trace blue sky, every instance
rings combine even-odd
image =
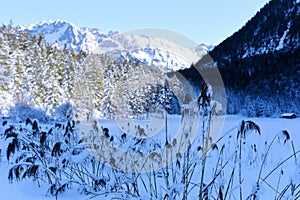
[[[99,28],[106,32],[110,30],[125,31],[146,27],[167,29],[175,31],[184,35],[198,43],[205,42],[212,42],[217,44],[225,39],[244,25],[262,6],[266,4],[269,0],[176,0],[108,0],[86,0],[82,1],[60,0],[39,1],[35,0],[3,0],[0,4],[0,24],[8,24],[11,18],[15,26],[20,24],[27,25],[39,22],[43,20],[54,20],[59,19],[72,22],[79,27],[92,27]]]

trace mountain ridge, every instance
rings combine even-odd
[[[201,57],[214,48],[214,45],[207,43],[203,43],[198,45],[193,48],[186,48],[164,38],[160,38],[147,35],[125,35],[117,31],[109,31],[108,33],[104,33],[101,29],[95,28],[78,28],[74,23],[61,20],[49,21],[45,20],[37,24],[33,24],[26,26],[19,26],[20,30],[24,31],[37,36],[43,32],[46,41],[51,45],[55,44],[62,48],[72,49],[78,52],[82,51],[88,53],[105,53],[112,56],[117,60],[132,60],[147,65],[153,64],[158,66],[159,65],[163,66],[175,71],[180,69],[189,68],[191,64],[197,62]],[[183,58],[173,55],[175,53],[182,56]],[[172,55],[171,58],[166,55]],[[150,47],[152,51],[148,51]],[[176,52],[172,52],[173,48]]]

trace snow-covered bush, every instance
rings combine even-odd
[[[27,119],[36,119],[41,122],[48,122],[50,118],[47,116],[45,111],[44,110],[40,108],[36,108],[25,104],[21,102],[19,102],[15,104],[15,106],[10,108],[9,111],[9,117],[12,118],[18,119],[22,121],[24,121]]]
[[[7,160],[13,164],[9,171],[8,177],[10,181],[14,180],[21,180],[31,178],[39,184],[42,182],[46,182],[50,184],[49,192],[56,195],[66,189],[70,183],[69,181],[65,182],[66,178],[66,163],[68,162],[67,155],[73,150],[78,147],[78,143],[76,143],[76,136],[74,133],[74,122],[68,122],[65,124],[56,124],[50,127],[41,127],[41,124],[36,120],[31,121],[28,117],[24,123],[20,124],[12,124],[4,131],[4,136],[8,144],[7,149]]]
[[[72,104],[68,102],[69,103],[65,103],[57,107],[52,115],[52,117],[56,120],[63,121],[68,120],[73,118],[73,112],[74,108]]]

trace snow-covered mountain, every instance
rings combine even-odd
[[[249,116],[259,116],[263,115],[268,116],[288,112],[300,112],[300,92],[299,94],[300,83],[299,79],[300,75],[300,6],[300,0],[271,0],[251,19],[239,30],[215,47],[209,54],[217,65],[227,90],[227,103],[228,113],[237,113],[242,112]],[[181,71],[188,79],[193,81],[193,85],[200,85],[202,80],[198,78],[194,68],[189,68]],[[205,64],[206,60],[204,56],[195,66],[198,67]]]
[[[201,57],[214,48],[214,45],[208,43],[204,43],[192,48],[183,47],[175,43],[164,38],[153,37],[148,35],[135,35],[131,34],[127,35],[122,34],[116,31],[110,31],[106,33],[96,28],[78,28],[75,24],[65,21],[58,20],[54,21],[44,21],[38,24],[34,24],[27,26],[20,26],[21,31],[22,30],[38,36],[42,32],[44,35],[46,41],[51,45],[57,45],[61,48],[73,49],[78,52],[83,51],[89,53],[105,53],[112,56],[116,59],[127,59],[136,61],[146,65],[153,65],[175,70],[187,68],[193,63],[197,62]]]
[[[300,36],[299,30],[300,24],[300,0],[273,0],[268,3],[251,19],[238,31],[218,45],[210,54],[215,59],[221,60],[222,59],[226,62],[230,62],[234,59],[242,60],[243,59],[266,54],[275,54],[279,52],[283,53],[290,52],[294,52],[298,50],[300,46],[299,40]]]
[[[71,23],[58,20],[54,21],[43,21],[38,24],[32,24],[28,26],[20,26],[20,29],[35,35],[39,35],[42,31],[46,40],[50,44],[54,44],[56,41],[62,49],[65,47],[69,49],[74,49],[76,52],[81,50],[89,52],[94,51],[98,46],[98,44],[103,42],[109,36],[102,32],[98,29],[92,29],[84,28],[80,29],[72,23]]]

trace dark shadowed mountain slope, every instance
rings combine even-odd
[[[270,116],[277,115],[283,112],[300,112],[300,53],[299,49],[300,11],[300,0],[272,0],[267,4],[251,19],[242,28],[213,49],[206,57],[211,56],[218,67],[220,71],[226,87],[227,95],[227,108],[228,113],[240,113],[250,116]],[[190,79],[194,85],[199,85],[201,80],[195,76],[195,72],[192,67],[191,69],[182,70],[181,73]],[[196,67],[201,65],[205,59],[205,57],[196,64]]]
[[[213,58],[217,58],[220,64],[237,58],[241,59],[257,55],[280,52],[293,52],[299,48],[299,39],[300,17],[299,1],[293,0],[272,0],[266,5],[250,20],[238,31],[224,41],[209,53]]]

